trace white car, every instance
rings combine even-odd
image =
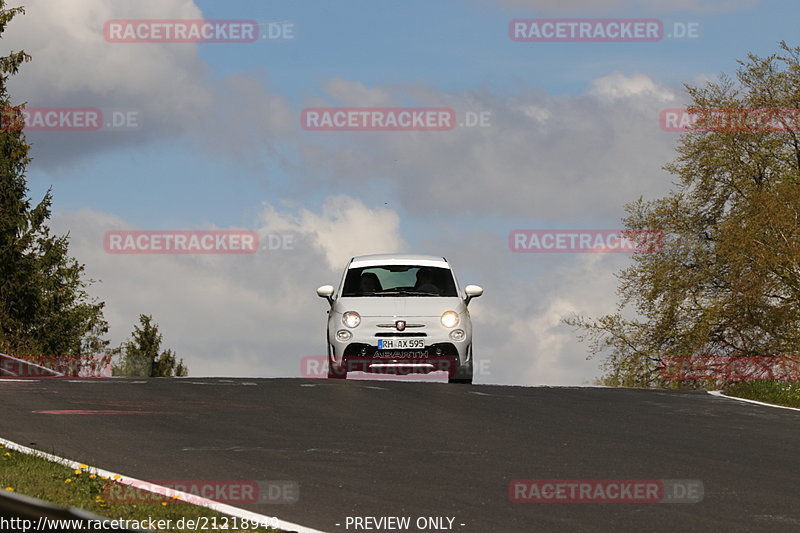
[[[318,296],[326,298],[330,304],[327,330],[328,346],[328,377],[343,379],[352,371],[403,374],[447,371],[449,383],[471,383],[473,375],[472,328],[468,307],[470,300],[481,295],[484,289],[475,285],[468,285],[462,290],[446,259],[438,256],[399,254],[382,254],[353,257],[345,269],[337,291],[331,284],[317,288]]]

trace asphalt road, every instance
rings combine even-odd
[[[347,528],[347,517],[411,517],[412,532],[419,517],[453,517],[452,531],[475,532],[602,531],[800,531],[800,412],[751,405],[701,393],[589,388],[471,386],[425,383],[283,379],[187,379],[123,379],[21,382],[0,381],[0,436],[22,444],[144,480],[294,480],[300,484],[299,501],[293,504],[242,505],[247,509],[326,531],[390,531]],[[702,481],[705,499],[698,503],[513,503],[509,498],[509,482],[518,479],[690,479]]]

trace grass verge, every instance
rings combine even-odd
[[[113,480],[88,472],[88,467],[75,470],[39,457],[14,451],[0,445],[0,490],[12,491],[63,506],[77,507],[107,518],[139,521],[156,520],[169,520],[173,526],[177,525],[180,519],[191,520],[209,525],[204,529],[225,532],[274,532],[279,530],[264,527],[254,528],[242,528],[242,520],[202,507],[185,503],[178,500],[154,496],[155,503],[140,504],[136,503],[111,503],[105,500],[108,494],[123,493],[130,488]],[[200,528],[181,528],[173,527],[161,530],[175,533],[194,532]]]
[[[727,395],[770,403],[785,406],[800,408],[800,382],[792,381],[750,381],[737,383],[724,388],[723,393]]]

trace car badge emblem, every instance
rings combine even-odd
[[[404,330],[406,326],[406,322],[402,320],[399,320],[395,322],[395,326],[398,331],[402,331]]]

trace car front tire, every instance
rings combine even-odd
[[[334,363],[329,363],[328,372],[328,379],[346,379],[347,373],[345,369],[338,365]]]

